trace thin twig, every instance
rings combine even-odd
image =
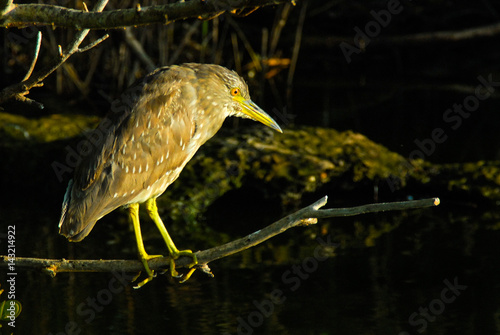
[[[77,32],[74,39],[65,50],[61,50],[59,58],[50,66],[39,71],[29,78],[19,83],[4,88],[0,93],[0,104],[12,98],[22,102],[27,102],[43,109],[43,105],[30,99],[25,97],[31,88],[41,86],[43,81],[47,77],[64,63],[69,57],[78,52],[80,52],[79,46],[85,38],[90,30],[88,29],[84,29]],[[109,0],[101,0],[96,5],[94,9],[96,11],[102,11]],[[106,36],[98,40],[100,42],[104,40]],[[96,43],[91,43],[92,47],[98,44]],[[88,45],[85,49],[89,49]]]
[[[410,45],[417,45],[425,43],[431,43],[456,42],[480,38],[487,38],[497,36],[500,34],[500,23],[495,23],[490,25],[482,26],[460,30],[428,32],[414,34],[394,36],[382,36],[375,38],[370,41],[370,45],[389,45],[393,46]],[[345,42],[353,45],[353,36],[323,36],[319,37],[313,36],[304,36],[304,43],[309,47],[327,46],[332,47]]]
[[[255,246],[293,227],[314,224],[320,218],[351,216],[368,213],[398,210],[404,210],[437,206],[441,201],[437,198],[399,202],[371,204],[349,208],[319,209],[327,203],[327,197],[325,196],[314,203],[264,228],[244,237],[214,248],[196,252],[199,268],[206,272],[210,271],[207,264],[215,260],[237,253]],[[132,272],[139,272],[144,268],[139,260],[84,260],[46,259],[15,257],[15,268],[36,269],[45,271],[54,276],[60,272],[111,272],[115,271]],[[149,264],[150,268],[155,270],[168,268],[169,257],[150,259]],[[176,267],[187,267],[193,260],[189,257],[182,257],[176,260]],[[8,256],[0,256],[0,268],[9,266]]]
[[[271,34],[269,50],[269,56],[272,57],[276,54],[276,52],[282,31],[286,24],[292,8],[292,3],[288,3],[282,6],[280,11],[280,15],[275,18],[275,23],[272,30]]]
[[[301,9],[297,26],[295,40],[293,48],[292,56],[288,73],[287,82],[286,96],[287,100],[287,106],[292,106],[292,93],[294,73],[295,73],[301,43],[303,27],[306,15],[308,1],[303,1]]]
[[[85,52],[99,44],[105,40],[109,37],[109,34],[105,34],[105,35],[94,41],[90,43],[86,46],[77,50],[78,53],[82,53]]]
[[[15,99],[16,100],[39,109],[44,109],[44,105],[34,100],[27,97],[25,96],[30,92],[28,91],[23,91],[25,92],[18,93],[13,96]],[[35,85],[32,86],[34,87],[39,87],[43,86],[43,83],[38,83]]]
[[[237,35],[241,40],[243,44],[243,45],[250,56],[252,60],[252,62],[257,71],[261,71],[262,69],[258,54],[255,52],[251,44],[246,36],[244,31],[238,25],[235,20],[230,17],[226,18],[228,22],[234,29],[237,34]]]
[[[4,15],[4,14],[12,9],[14,5],[13,4],[13,0],[0,0],[0,17]]]
[[[143,48],[141,43],[136,39],[132,31],[132,28],[125,28],[125,41],[132,51],[136,54],[146,67],[148,72],[152,72],[157,67],[155,64]]]
[[[38,58],[40,48],[41,44],[42,36],[41,31],[38,31],[36,44],[35,51],[32,62],[29,67],[28,71],[22,81],[26,81],[31,75],[32,73]]]
[[[241,70],[241,56],[239,50],[237,34],[233,32],[231,32],[231,42],[233,51],[234,65],[237,73],[242,73]]]
[[[441,203],[439,198],[429,198],[427,199],[415,200],[398,202],[382,203],[369,204],[350,208],[342,208],[326,209],[315,211],[314,217],[318,218],[339,217],[351,216],[370,213],[400,210],[405,210],[437,206]],[[310,215],[314,213],[307,213]]]
[[[182,53],[190,41],[192,36],[198,29],[201,23],[201,21],[196,21],[191,25],[189,29],[185,34],[180,44],[176,49],[174,53],[171,58],[170,60],[169,58],[168,64],[174,64],[176,63],[178,58]]]

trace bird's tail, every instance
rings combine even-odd
[[[85,217],[86,215],[85,204],[72,198],[74,197],[73,180],[70,180],[65,194],[62,206],[60,222],[59,223],[59,233],[73,242],[78,242],[84,239],[90,232],[98,219],[89,219]]]

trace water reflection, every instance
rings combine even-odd
[[[496,334],[500,332],[500,293],[498,264],[500,258],[498,213],[463,212],[443,206],[441,208],[325,221],[316,227],[294,229],[262,246],[210,264],[216,278],[211,279],[199,272],[186,284],[177,284],[167,276],[160,276],[139,291],[126,284],[131,274],[59,274],[54,278],[38,272],[20,271],[18,277],[18,298],[24,306],[16,325],[15,334],[214,334],[416,334],[423,332],[430,334]],[[39,225],[24,229],[26,220],[34,220],[31,213],[3,209],[16,224],[19,232],[19,256],[90,258],[135,258],[134,242],[126,227],[119,227],[131,240],[125,243],[106,244],[99,232],[80,244],[70,244],[57,235],[50,219],[38,217]],[[325,243],[330,238],[341,246],[335,249]],[[11,330],[4,324],[0,331]]]

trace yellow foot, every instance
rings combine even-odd
[[[177,251],[174,253],[169,256],[171,256],[170,261],[170,266],[171,276],[175,278],[179,278],[184,277],[180,282],[182,283],[188,280],[196,269],[196,268],[193,267],[198,264],[198,261],[196,255],[190,250],[180,250],[182,251]],[[188,273],[185,275],[179,275],[175,268],[175,260],[182,256],[185,256],[190,257],[194,260],[188,265],[190,269]]]
[[[195,267],[191,267],[188,273],[185,275],[183,277],[180,281],[180,283],[183,283],[189,279],[196,269]]]
[[[148,263],[149,260],[154,258],[165,257],[162,255],[149,255],[145,254],[147,255],[140,255],[140,261],[141,261],[148,276],[148,277],[139,283],[135,286],[134,285],[134,289],[139,289],[153,279],[156,275],[153,270],[150,269]]]

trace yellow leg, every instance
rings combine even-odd
[[[133,225],[139,254],[139,258],[143,265],[148,276],[148,277],[139,283],[133,288],[137,288],[136,289],[141,287],[153,279],[155,276],[154,272],[150,269],[148,264],[148,260],[159,257],[164,257],[161,255],[148,255],[145,250],[141,232],[139,218],[139,204],[131,204],[129,207],[129,214],[131,218]]]
[[[195,269],[193,268],[198,262],[195,254],[190,250],[183,250],[179,251],[176,247],[168,232],[159,216],[155,198],[151,198],[146,203],[146,208],[149,215],[156,225],[160,232],[166,244],[169,251],[170,257],[170,269],[172,277],[180,277],[175,269],[175,260],[182,256],[186,256],[190,257],[194,260],[190,265],[190,270],[182,282],[186,281],[191,275]]]

